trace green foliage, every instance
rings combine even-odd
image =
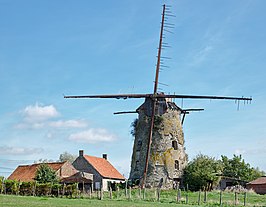
[[[158,115],[157,114],[154,118],[154,130],[159,130],[162,122],[163,122],[163,117]]]
[[[18,195],[19,194],[19,190],[20,184],[18,181],[13,181],[13,183],[11,187],[12,194],[14,194]]]
[[[223,168],[222,164],[220,161],[206,155],[199,154],[190,162],[189,163],[184,170],[184,181],[185,185],[188,185],[189,189],[193,191],[202,190],[204,189],[209,190],[213,189],[219,182],[219,177],[216,175],[221,173]]]
[[[0,194],[4,192],[4,177],[0,176]]]
[[[22,182],[20,185],[20,190],[19,194],[22,195],[26,195],[30,196],[28,195],[33,195],[34,193],[36,183],[34,182]]]
[[[68,162],[73,163],[77,157],[76,155],[71,154],[67,152],[65,152],[61,154],[60,153],[59,160],[61,162],[70,161]]]
[[[5,190],[7,194],[13,194],[18,195],[20,190],[20,182],[19,182],[15,180],[4,180]]]
[[[136,131],[138,123],[138,119],[137,118],[131,123],[130,127],[131,127],[130,135],[131,134],[134,138],[136,134]]]
[[[226,156],[223,156],[222,154],[221,159],[222,157],[223,169],[223,176],[234,178],[245,181],[251,181],[255,179],[264,175],[265,173],[257,168],[254,168],[250,166],[250,164],[245,162],[241,155],[238,156],[234,154],[232,159],[230,159]]]
[[[37,181],[40,183],[57,183],[58,181],[58,179],[55,171],[48,166],[47,164],[43,163],[42,165],[41,163],[36,172],[35,179]]]
[[[251,181],[259,177],[263,176],[266,172],[261,171],[257,168],[253,168],[249,164],[245,162],[241,155],[237,156],[235,154],[231,160],[225,156],[221,156],[222,160],[216,160],[213,158],[200,154],[195,157],[195,159],[190,162],[184,170],[184,181],[185,185],[188,185],[189,189],[193,191],[201,190],[205,189],[210,190],[217,185],[220,179],[220,175],[227,177],[234,178],[238,180],[247,181]],[[238,184],[236,180],[236,184]]]
[[[36,188],[36,195],[41,196],[46,196],[50,194],[51,193],[52,185],[51,183],[37,183]]]

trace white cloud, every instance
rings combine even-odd
[[[54,128],[84,128],[88,126],[88,123],[84,120],[73,120],[75,119],[67,120],[53,120],[53,121],[50,119],[54,119],[60,115],[60,114],[57,110],[53,105],[42,106],[37,103],[34,105],[30,105],[24,108],[21,112],[23,116],[23,118],[22,122],[17,124],[14,128],[21,129],[33,129]]]
[[[43,149],[41,148],[32,148],[16,147],[0,146],[0,155],[26,155],[39,154],[43,152]]]
[[[24,123],[20,123],[15,126],[15,128],[20,129],[40,129],[44,127],[44,123],[37,123],[39,122],[35,123],[31,123],[23,122]]]
[[[24,116],[25,121],[29,122],[33,122],[46,120],[52,118],[58,117],[59,115],[59,114],[56,109],[53,105],[43,106],[39,106],[39,104],[37,103],[34,105],[30,105],[25,108],[22,112],[22,113]]]
[[[115,140],[116,139],[115,135],[114,135],[110,133],[105,129],[101,129],[101,128],[99,129],[88,129],[88,130],[73,134],[72,133],[69,137],[69,140],[76,141],[76,142],[89,143],[106,142],[110,142]]]
[[[83,128],[88,126],[88,123],[86,121],[82,120],[68,120],[66,121],[60,120],[56,121],[54,121],[49,123],[48,125],[51,127],[58,128]]]

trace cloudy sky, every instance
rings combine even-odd
[[[85,154],[97,156],[107,153],[111,162],[127,177],[129,172],[133,138],[130,134],[130,126],[137,114],[119,115],[112,115],[117,111],[135,110],[144,100],[104,100],[100,99],[78,100],[63,99],[63,95],[110,94],[129,93],[152,93],[161,18],[162,4],[167,3],[176,17],[168,22],[175,24],[173,34],[167,33],[165,40],[171,47],[163,51],[164,55],[172,58],[164,64],[168,66],[160,75],[160,82],[168,84],[160,86],[160,90],[169,93],[199,95],[241,96],[254,97],[251,104],[241,103],[239,111],[234,101],[187,100],[176,100],[176,104],[185,108],[205,108],[204,112],[193,113],[186,117],[184,128],[186,150],[190,159],[201,153],[218,158],[222,155],[242,154],[243,158],[253,166],[266,171],[266,94],[265,77],[266,43],[265,12],[266,2],[262,0],[214,0],[160,1],[148,0],[144,2],[140,0],[94,1],[79,0],[75,1],[65,0],[46,1],[24,0],[0,0],[0,171],[0,175],[8,176],[18,164],[32,164],[35,160],[44,159],[58,160],[60,154],[66,151],[77,155],[79,149],[84,149]]]

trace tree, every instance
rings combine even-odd
[[[35,160],[34,162],[35,164],[42,163],[47,163],[56,162],[54,160],[50,159],[44,159],[40,158],[39,160]]]
[[[59,159],[60,162],[69,161],[71,163],[73,163],[77,157],[76,155],[71,154],[67,152],[63,152],[65,153],[60,154]]]
[[[262,175],[266,174],[264,172],[259,170],[258,168],[254,168],[250,166],[250,164],[245,162],[241,155],[238,156],[234,154],[232,159],[230,159],[226,156],[223,156],[222,154],[221,159],[222,157],[223,169],[223,176],[234,178],[245,181],[250,181],[262,176]]]
[[[184,184],[189,186],[189,190],[196,191],[202,189],[209,190],[211,190],[219,183],[220,177],[216,175],[221,173],[223,168],[221,161],[214,159],[216,158],[209,157],[206,155],[199,154],[190,162],[188,164],[184,170]]]
[[[58,179],[56,173],[53,169],[48,166],[48,164],[44,163],[42,163],[42,165],[41,163],[37,169],[35,176],[35,180],[39,182],[40,183],[57,183],[58,181]]]

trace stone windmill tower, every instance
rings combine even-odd
[[[163,98],[157,102],[156,107],[157,115],[155,116],[153,133],[150,151],[150,158],[148,162],[148,167],[146,183],[146,187],[155,187],[172,188],[181,178],[183,170],[187,163],[187,157],[184,146],[184,137],[181,120],[181,114],[185,112],[180,108],[170,99]],[[146,98],[146,101],[137,109],[138,117],[134,123],[134,133],[135,137],[132,156],[131,165],[130,179],[137,183],[142,180],[145,169],[145,162],[147,151],[151,115],[150,110],[150,100]]]
[[[171,101],[172,98],[183,99],[222,99],[238,101],[251,101],[251,98],[239,97],[208,96],[188,95],[166,94],[158,92],[159,76],[160,67],[164,67],[162,59],[167,58],[160,55],[163,47],[168,47],[166,43],[163,42],[164,32],[173,26],[169,22],[168,24],[165,17],[169,17],[173,16],[167,7],[163,5],[162,17],[159,43],[157,59],[156,70],[153,93],[145,94],[124,94],[102,95],[84,95],[64,96],[64,98],[112,98],[117,99],[140,98],[145,98],[145,102],[135,111],[123,112],[119,112],[114,114],[133,113],[138,113],[139,115],[138,120],[135,125],[135,138],[132,156],[131,166],[130,179],[135,180],[139,180],[142,188],[156,186],[161,186],[164,188],[172,188],[174,184],[179,181],[182,173],[182,171],[187,162],[187,157],[184,148],[184,137],[182,128],[182,124],[185,116],[190,111],[204,110],[202,109],[189,109],[185,110],[178,107],[175,103]]]

